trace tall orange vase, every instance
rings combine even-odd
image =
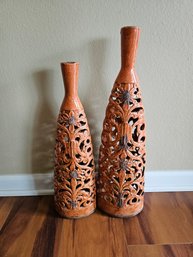
[[[142,104],[141,93],[137,76],[134,67],[139,36],[139,27],[123,27],[121,30],[121,69],[115,82],[110,96],[103,125],[102,138],[102,143],[100,148],[99,161],[98,199],[98,205],[100,209],[111,215],[119,217],[128,217],[136,215],[143,209],[144,201],[144,182],[145,160],[145,132],[144,109]]]
[[[57,133],[55,151],[55,171],[54,173],[55,207],[57,211],[61,216],[69,218],[78,218],[87,216],[94,212],[96,205],[95,167],[94,163],[92,142],[86,116],[82,105],[78,96],[78,75],[79,63],[71,63],[61,63],[61,67],[65,89],[65,96],[62,104],[60,110],[57,123]]]

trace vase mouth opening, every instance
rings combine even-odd
[[[68,62],[61,62],[61,65],[67,65],[71,66],[72,64],[72,66],[75,65],[79,65],[79,63],[78,62],[70,61]]]
[[[120,32],[122,33],[123,32],[130,32],[135,30],[138,31],[140,30],[140,28],[136,26],[125,26],[123,27],[122,27]]]

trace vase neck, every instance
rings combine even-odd
[[[79,63],[73,62],[68,62],[64,63],[61,63],[61,68],[64,84],[65,92],[65,96],[62,104],[61,109],[70,110],[82,109],[83,108],[78,96],[78,77],[79,67]]]
[[[74,62],[68,62],[64,63],[61,63],[61,68],[63,79],[65,91],[65,96],[68,97],[74,97],[78,96],[78,80],[79,64]]]
[[[140,31],[138,27],[123,27],[121,30],[121,68],[126,68],[133,69],[134,67],[136,55],[136,53],[138,45],[139,35]]]

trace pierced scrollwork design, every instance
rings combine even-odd
[[[68,216],[73,217],[78,216],[82,216],[95,209],[95,200],[96,194],[94,165],[93,150],[90,133],[84,111],[77,110],[71,111],[66,110],[60,112],[58,119],[57,134],[55,150],[55,169],[54,178],[55,200],[56,210],[63,216]]]
[[[99,163],[98,196],[98,202],[100,207],[110,213],[117,212],[117,207],[120,211],[119,214],[125,216],[136,213],[143,205],[144,183],[145,157],[145,132],[144,111],[141,99],[141,94],[138,85],[133,83],[115,83],[110,96],[106,112],[106,116],[103,124],[102,143],[100,148]]]

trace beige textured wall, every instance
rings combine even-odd
[[[147,133],[148,170],[192,169],[193,165],[193,68],[193,1],[189,0],[151,0],[126,1],[108,0],[71,0],[52,0],[33,1],[25,0],[1,0],[0,5],[0,174],[33,173],[53,171],[53,150],[56,117],[63,95],[63,86],[59,63],[63,61],[80,61],[79,94],[87,114],[95,144],[95,151],[99,143],[102,123],[109,94],[120,67],[120,43],[119,32],[121,27],[125,25],[135,25],[140,26],[142,31],[139,46],[136,67],[140,79],[146,113]]]

